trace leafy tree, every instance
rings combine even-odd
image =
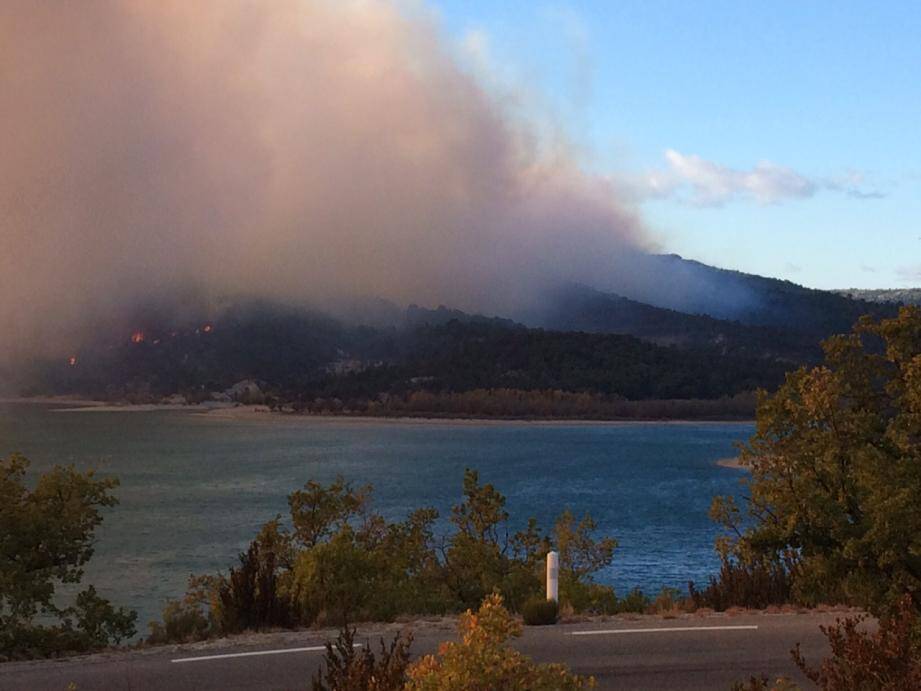
[[[464,474],[463,487],[464,500],[452,509],[451,521],[457,529],[444,553],[444,558],[449,586],[458,600],[465,606],[474,606],[488,593],[500,585],[508,569],[509,536],[507,526],[509,515],[505,509],[505,497],[490,484],[480,485],[478,474],[475,470],[467,469]]]
[[[592,576],[612,563],[617,541],[612,538],[595,539],[593,535],[597,527],[595,521],[587,513],[577,522],[571,511],[567,509],[560,515],[554,526],[553,541],[559,553],[560,596],[562,600],[577,610],[601,613],[614,613],[617,608],[617,599],[612,587],[593,583]]]
[[[461,611],[472,602],[475,607],[488,593],[499,591],[517,611],[528,598],[542,594],[544,558],[553,543],[531,518],[524,529],[511,534],[505,497],[490,484],[480,484],[476,471],[465,471],[463,500],[452,511],[451,521],[455,529],[437,544],[433,529],[439,514],[432,508],[417,509],[403,521],[389,522],[370,509],[370,486],[356,490],[341,478],[326,486],[312,481],[290,496],[291,530],[277,517],[266,524],[229,574],[192,578],[185,598],[167,603],[162,622],[151,625],[151,641],[186,640],[267,627],[309,625],[319,622],[342,624],[363,620],[388,621],[401,614],[429,614]],[[553,534],[563,554],[562,593],[577,611],[614,611],[617,603],[612,588],[591,582],[591,575],[611,562],[615,541],[608,539],[597,541],[591,535],[596,526],[588,515],[578,523],[568,512],[561,517]]]
[[[313,618],[322,615],[328,623],[346,624],[357,619],[373,618],[364,615],[376,593],[382,601],[388,599],[386,594],[378,592],[376,585],[382,575],[375,571],[376,556],[364,549],[359,538],[351,527],[346,526],[325,542],[300,553],[293,574],[303,611]]]
[[[289,626],[293,623],[289,599],[279,586],[278,558],[271,546],[267,549],[264,542],[258,538],[249,545],[248,551],[239,555],[239,567],[230,569],[228,577],[217,584],[217,595],[219,599],[222,631],[227,633],[268,628]]]
[[[852,334],[834,337],[824,343],[825,364],[791,374],[775,396],[763,396],[758,409],[756,434],[742,450],[741,463],[750,469],[745,512],[728,498],[717,498],[712,514],[732,531],[720,546],[724,554],[746,561],[762,559],[790,560],[796,596],[808,602],[842,598],[882,615],[892,610],[906,593],[917,608],[921,606],[921,308],[904,307],[896,318],[879,321],[861,320]]]
[[[345,522],[326,539],[310,548],[300,550],[289,581],[302,610],[302,616],[311,619],[321,615],[327,620],[342,624],[360,619],[389,620],[401,613],[442,612],[451,608],[448,591],[442,584],[441,571],[433,546],[432,526],[438,514],[432,509],[421,509],[412,513],[404,522],[388,523],[379,515],[367,511],[360,522]]]
[[[500,591],[511,606],[518,611],[529,597],[542,595],[545,555],[555,545],[560,553],[561,597],[579,611],[598,611],[613,612],[616,607],[616,598],[611,587],[592,583],[591,575],[612,563],[616,540],[609,538],[596,540],[593,536],[597,524],[587,514],[578,523],[568,509],[558,518],[551,536],[542,535],[534,518],[530,519],[525,529],[510,535],[508,524],[509,515],[505,510],[505,497],[490,484],[480,485],[477,471],[466,469],[464,479],[464,501],[452,509],[452,521],[458,530],[450,539],[443,558],[449,587],[463,606],[474,606],[493,591]]]
[[[56,598],[57,586],[80,584],[83,568],[93,554],[93,533],[103,519],[99,509],[117,504],[112,491],[118,484],[116,479],[96,479],[92,471],[81,473],[70,467],[57,467],[40,476],[31,490],[25,482],[29,461],[16,453],[0,462],[0,656],[34,656],[66,651],[83,651],[134,636],[135,613],[113,607],[90,586],[77,594],[73,605],[61,606]]]
[[[474,607],[493,591],[501,592],[512,607],[518,610],[529,597],[540,593],[542,586],[542,572],[545,556],[551,547],[550,539],[541,533],[535,519],[531,518],[524,530],[512,533],[508,523],[509,515],[505,508],[506,498],[490,484],[480,484],[477,471],[466,468],[463,483],[464,493],[462,502],[453,507],[451,520],[457,531],[447,539],[447,546],[442,551],[446,583],[461,607]]]
[[[288,501],[296,539],[305,547],[310,548],[342,527],[361,513],[367,502],[371,487],[365,486],[356,490],[341,477],[327,487],[311,479],[302,490],[298,490],[289,495]]]

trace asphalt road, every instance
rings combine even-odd
[[[648,617],[546,627],[528,627],[514,646],[539,661],[565,663],[577,673],[595,676],[600,689],[726,689],[736,680],[746,680],[751,674],[788,675],[809,688],[792,663],[789,652],[796,642],[802,643],[807,659],[816,662],[828,652],[818,625],[833,623],[837,614],[808,613],[694,617],[667,619]],[[252,636],[242,639],[189,646],[170,646],[49,661],[0,664],[0,688],[4,691],[64,691],[72,682],[78,691],[154,690],[187,691],[204,689],[241,690],[309,689],[309,682],[322,663],[323,634],[309,631]],[[414,655],[433,652],[440,641],[454,637],[446,626],[422,624],[415,629]],[[367,635],[375,645],[381,630],[359,631],[361,641]]]

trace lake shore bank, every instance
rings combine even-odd
[[[296,413],[271,409],[267,406],[220,402],[210,402],[198,404],[164,403],[147,403],[141,404],[119,403],[61,396],[43,396],[39,397],[12,397],[0,398],[0,404],[29,404],[58,406],[54,412],[80,413],[183,411],[217,420],[247,421],[254,420],[281,420],[311,422],[389,422],[405,424],[476,425],[507,425],[512,424],[535,425],[597,426],[610,425],[657,424],[693,425],[702,424],[751,424],[752,420],[732,417],[699,419],[681,418],[635,418],[631,417],[594,419],[590,418],[544,417],[482,417],[445,414],[370,415],[358,413],[324,414]]]
[[[531,425],[597,426],[614,425],[648,425],[663,424],[686,425],[711,424],[751,424],[751,420],[635,419],[631,418],[605,419],[561,418],[479,417],[424,415],[399,415],[325,414],[307,414],[273,411],[264,406],[238,406],[212,409],[195,413],[213,419],[240,420],[287,420],[309,422],[349,422],[374,423],[389,422],[405,424],[466,425],[508,425],[512,424]]]
[[[47,405],[60,405],[97,408],[109,405],[107,402],[68,396],[0,396],[0,404],[24,404]]]

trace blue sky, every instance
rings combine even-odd
[[[921,3],[677,1],[499,2],[495,0],[431,0],[450,38],[485,47],[490,63],[509,81],[526,86],[555,121],[562,123],[590,168],[631,181],[646,220],[661,248],[712,264],[785,278],[813,287],[921,287]]]

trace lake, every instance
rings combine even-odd
[[[434,506],[445,518],[460,498],[463,469],[471,467],[508,497],[507,507],[517,528],[533,514],[546,529],[564,508],[593,514],[601,534],[614,536],[620,542],[612,568],[598,577],[624,594],[635,586],[654,593],[664,585],[685,589],[690,578],[701,584],[719,567],[712,545],[719,529],[706,516],[713,495],[739,492],[743,471],[716,466],[714,461],[734,454],[734,444],[752,434],[752,424],[718,423],[614,423],[606,424],[464,423],[294,418],[264,415],[253,419],[227,419],[184,411],[122,412],[65,412],[39,404],[1,404],[0,409],[0,456],[19,450],[33,461],[32,472],[70,463],[118,476],[120,506],[107,511],[86,576],[106,598],[139,611],[139,630],[146,633],[146,622],[158,616],[166,598],[182,595],[188,575],[227,569],[264,522],[287,511],[286,495],[309,480],[331,481],[339,474],[357,484],[373,483],[375,508],[392,520],[422,506]]]

